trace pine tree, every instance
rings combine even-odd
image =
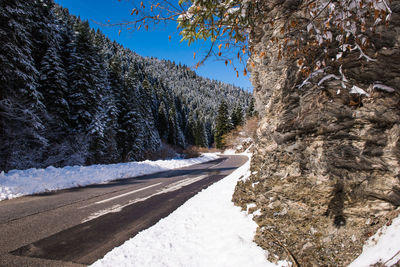
[[[70,86],[69,99],[70,106],[72,127],[82,133],[87,133],[87,130],[96,112],[95,108],[98,103],[98,97],[96,89],[95,73],[97,71],[95,59],[95,53],[92,41],[92,37],[88,21],[83,22],[79,21],[74,26],[75,30],[75,34],[72,45],[72,52],[70,60],[69,78],[71,82]]]
[[[250,103],[247,109],[246,113],[246,117],[249,118],[250,118],[257,115],[256,111],[255,110],[254,102],[254,98],[251,98]]]
[[[68,101],[66,100],[67,84],[67,75],[65,69],[58,52],[57,44],[52,44],[48,49],[45,55],[42,60],[40,71],[39,89],[42,95],[43,95],[44,103],[50,116],[51,116],[60,124],[56,127],[66,128],[65,121],[68,119],[69,107]]]
[[[42,121],[45,111],[42,101],[42,96],[37,89],[37,82],[39,74],[35,66],[35,62],[32,56],[32,49],[33,49],[31,28],[27,26],[32,26],[33,8],[33,3],[29,1],[15,0],[5,0],[1,2],[0,11],[0,21],[2,26],[0,32],[0,139],[0,168],[6,170],[12,168],[22,168],[37,164],[41,156],[41,148],[48,143],[44,135],[44,126]]]
[[[32,6],[32,16],[30,28],[32,34],[32,38],[31,40],[33,45],[32,50],[33,54],[31,55],[36,63],[36,68],[39,69],[43,58],[50,46],[52,46],[52,39],[56,37],[54,33],[57,29],[55,24],[56,20],[54,14],[54,4],[53,0],[31,0]]]
[[[220,105],[218,109],[218,113],[216,118],[215,135],[215,140],[216,148],[221,149],[225,148],[224,147],[224,142],[223,138],[226,133],[228,133],[229,129],[229,124],[228,107],[225,101],[223,100]]]
[[[240,105],[236,105],[236,106],[232,112],[231,118],[231,122],[234,129],[235,128],[238,126],[243,124],[243,113],[242,109]]]
[[[167,140],[169,144],[174,145],[178,144],[177,143],[177,134],[178,134],[176,118],[176,111],[174,106],[173,106],[169,109],[168,126],[168,136]]]
[[[208,146],[206,138],[206,134],[203,119],[202,121],[201,119],[197,121],[194,133],[195,143],[193,143],[197,146],[202,147],[206,147]]]
[[[160,137],[166,141],[168,137],[168,117],[169,117],[167,113],[165,103],[162,101],[158,109],[157,126],[158,131],[160,135]]]
[[[196,145],[195,139],[196,129],[196,125],[192,112],[190,112],[187,119],[187,126],[184,133],[186,137],[186,140],[189,144]]]
[[[55,144],[60,145],[59,147],[49,146],[43,154],[43,158],[45,166],[50,165],[57,166],[71,155],[65,154],[68,149],[63,149],[63,144],[69,134],[68,123],[67,123],[69,116],[69,106],[66,95],[67,89],[67,75],[62,61],[58,53],[59,48],[55,40],[53,41],[49,47],[44,56],[41,63],[39,85],[38,89],[43,96],[43,102],[46,108],[47,112],[44,118],[46,126],[46,137],[49,141],[50,144]],[[69,147],[69,144],[64,145]]]
[[[128,143],[129,125],[126,121],[127,121],[127,115],[129,111],[129,96],[126,92],[126,87],[124,83],[122,71],[122,64],[120,56],[117,54],[115,54],[109,63],[109,75],[111,90],[115,96],[117,113],[116,137],[116,141],[118,149],[118,159],[125,162],[129,160],[129,147]]]
[[[88,130],[90,137],[90,159],[86,162],[93,163],[100,163],[113,162],[117,161],[117,146],[116,142],[117,114],[116,105],[110,84],[109,77],[105,62],[104,56],[102,52],[103,48],[103,37],[99,32],[95,33],[92,29],[91,33],[94,37],[93,42],[94,55],[93,53],[94,66],[92,66],[93,72],[97,104],[94,110],[94,115]]]

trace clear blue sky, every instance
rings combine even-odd
[[[190,48],[186,42],[180,42],[181,38],[176,29],[176,24],[165,26],[161,25],[154,29],[147,31],[139,31],[131,32],[123,29],[119,35],[119,27],[103,27],[93,22],[107,23],[108,19],[112,23],[127,21],[130,19],[130,13],[132,9],[132,4],[127,1],[109,0],[55,0],[55,2],[69,9],[70,13],[74,15],[79,16],[84,20],[88,19],[92,27],[98,28],[110,38],[138,53],[139,55],[171,60],[192,67],[198,62],[192,58],[195,51],[198,54],[197,61],[202,54],[206,50],[208,42],[191,44]],[[238,79],[232,67],[226,67],[223,61],[218,61],[214,58],[209,58],[203,66],[199,67],[196,71],[199,75],[239,86],[248,91],[252,91],[252,86],[248,78],[241,74]],[[170,42],[168,36],[171,35],[172,37]]]

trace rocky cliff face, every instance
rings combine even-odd
[[[391,5],[392,19],[390,26],[380,26],[370,38],[372,45],[366,52],[377,61],[368,61],[359,57],[360,53],[355,51],[347,54],[341,61],[343,74],[347,78],[346,87],[351,89],[353,84],[365,90],[366,94],[354,94],[348,89],[343,89],[340,80],[327,80],[317,85],[323,77],[316,75],[307,85],[298,88],[303,79],[294,60],[278,58],[278,47],[283,40],[279,30],[289,16],[296,16],[296,11],[282,19],[278,19],[274,25],[264,25],[253,32],[254,53],[251,74],[258,110],[262,118],[257,134],[255,154],[252,160],[252,175],[248,181],[239,182],[233,197],[234,202],[245,209],[250,202],[257,205],[249,211],[261,209],[261,215],[253,217],[259,226],[255,239],[258,244],[270,252],[270,260],[286,258],[302,266],[345,266],[361,253],[363,242],[385,224],[391,224],[391,219],[399,214],[400,194],[400,1],[394,0]],[[277,17],[288,10],[283,7],[270,4],[271,14]],[[269,42],[272,36],[278,38],[278,42]]]

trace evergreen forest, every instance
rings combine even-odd
[[[228,114],[234,114],[233,124],[239,124],[243,119],[237,113],[245,113],[252,100],[250,94],[237,87],[201,77],[188,67],[170,61],[143,57],[106,37],[101,31],[92,29],[88,22],[69,14],[68,10],[57,5],[51,0],[2,0],[0,4],[0,171],[38,167],[94,164],[124,162],[145,159],[162,148],[164,144],[182,148],[192,145],[207,147],[214,145],[214,139],[217,113],[223,98]]]

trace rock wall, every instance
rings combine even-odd
[[[269,251],[269,260],[287,259],[301,266],[344,266],[356,258],[361,252],[364,241],[385,224],[390,224],[392,219],[399,214],[400,196],[400,1],[394,0],[391,5],[393,11],[391,25],[380,26],[370,38],[373,45],[366,52],[377,60],[369,61],[359,57],[360,53],[355,51],[346,55],[341,62],[349,89],[353,83],[366,91],[368,95],[350,94],[348,89],[343,89],[340,80],[329,80],[317,86],[317,80],[301,88],[297,87],[303,79],[294,60],[278,58],[278,45],[284,41],[279,30],[289,16],[296,16],[296,11],[277,20],[274,25],[268,24],[253,30],[252,43],[254,50],[250,68],[256,104],[261,117],[251,169],[253,174],[249,180],[238,183],[232,200],[244,209],[251,203],[257,204],[250,212],[260,209],[261,215],[253,217],[259,226],[255,238],[258,244]],[[287,13],[288,9],[270,2],[268,8],[272,17]],[[372,86],[378,81],[394,89],[391,93]],[[275,36],[279,41],[275,43],[268,41]]]

